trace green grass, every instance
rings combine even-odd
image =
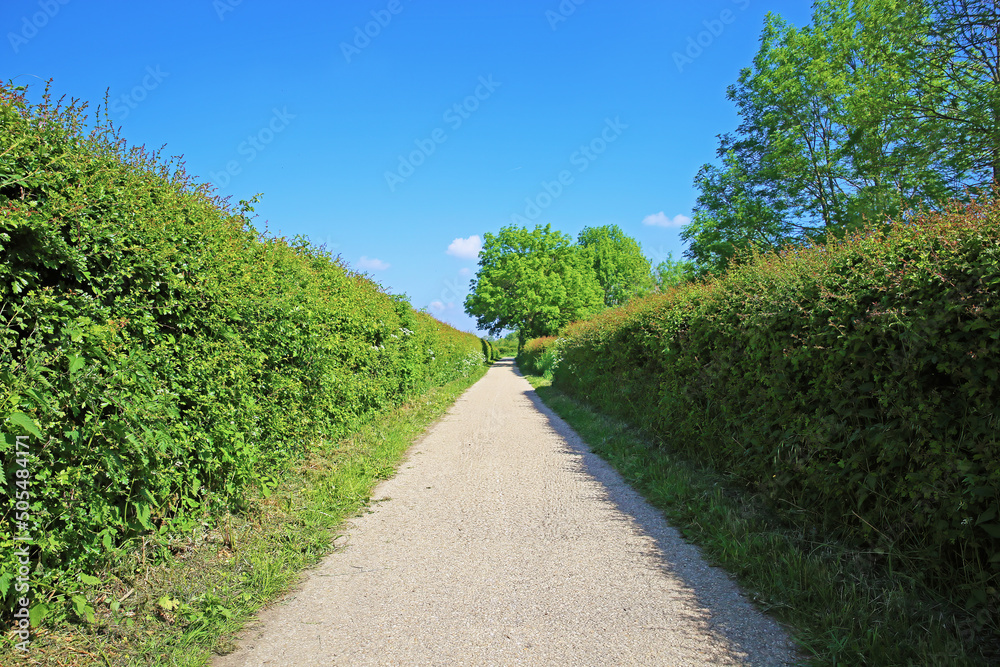
[[[92,588],[87,599],[96,612],[93,623],[66,623],[39,631],[27,656],[12,651],[8,642],[0,651],[0,664],[133,666],[138,665],[204,666],[214,652],[224,653],[234,648],[233,637],[255,612],[297,583],[303,570],[332,552],[339,525],[366,506],[376,483],[391,476],[413,440],[446,411],[462,393],[485,373],[485,369],[436,389],[390,413],[380,416],[352,437],[336,443],[318,444],[311,454],[284,477],[280,485],[266,497],[253,498],[246,512],[207,519],[201,527],[184,533],[139,540],[116,552],[101,577],[105,584]]]
[[[968,631],[974,624],[908,577],[879,564],[885,559],[839,545],[778,522],[760,503],[721,474],[680,459],[635,428],[598,413],[555,388],[546,378],[528,375],[540,398],[579,433],[597,455],[602,456],[694,543],[700,546],[708,560],[733,574],[752,600],[788,627],[809,665],[954,666],[996,664],[997,654]],[[980,654],[991,650],[989,658]]]

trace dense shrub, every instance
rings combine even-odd
[[[526,372],[552,379],[554,371],[560,360],[559,339],[555,336],[532,339],[526,343],[524,349],[516,358],[519,367]]]
[[[954,206],[948,213],[913,216],[890,227],[871,227],[845,241],[761,255],[715,281],[678,288],[568,327],[554,381],[562,388],[660,434],[668,446],[731,473],[819,539],[840,538],[901,560],[892,561],[943,592],[959,593],[986,618],[997,618],[1000,581],[1000,381],[1000,204],[995,200]]]
[[[268,490],[287,463],[320,439],[340,437],[370,416],[428,388],[480,368],[485,357],[479,340],[423,314],[304,239],[269,238],[251,227],[247,201],[235,210],[186,176],[182,164],[125,145],[100,120],[90,126],[80,105],[30,104],[19,89],[0,87],[0,412],[4,479],[0,531],[0,593],[6,610],[14,609],[15,536],[24,529],[29,535],[33,586],[56,597],[72,591],[105,551],[130,535],[178,526],[196,511],[238,504],[249,490]],[[27,435],[30,448],[30,523],[15,523],[16,435]]]
[[[483,355],[487,364],[491,364],[495,361],[501,358],[499,351],[496,346],[495,343],[485,338],[481,338],[481,342]]]

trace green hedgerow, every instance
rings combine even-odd
[[[993,199],[954,205],[944,213],[913,215],[894,225],[871,226],[844,240],[761,254],[726,275],[628,304],[567,328],[559,345],[561,360],[553,376],[558,387],[658,434],[666,446],[733,476],[817,539],[837,539],[867,550],[889,567],[903,570],[980,617],[983,628],[995,633],[1000,615],[1000,333],[1000,201]]]
[[[233,208],[187,176],[180,161],[168,161],[119,140],[107,120],[88,121],[83,104],[28,103],[23,89],[0,85],[0,424],[4,478],[0,530],[0,595],[6,615],[14,608],[18,562],[13,548],[19,535],[28,533],[33,601],[69,599],[107,551],[131,536],[164,534],[206,509],[238,506],[248,492],[270,489],[285,466],[321,438],[338,438],[376,413],[466,373],[485,359],[478,337],[458,331],[413,308],[305,239],[272,238],[251,226],[252,200]],[[18,436],[27,436],[31,485],[23,522],[15,511]]]

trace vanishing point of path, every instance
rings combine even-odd
[[[778,665],[795,662],[786,632],[747,602],[723,572],[710,566],[603,461],[591,453],[570,428],[538,401],[531,387],[506,359],[490,369],[410,451],[397,476],[377,486],[371,511],[349,522],[345,549],[326,558],[296,590],[260,615],[260,623],[245,632],[236,653],[215,659],[216,667],[338,665],[597,665]]]

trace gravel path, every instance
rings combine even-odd
[[[377,487],[371,511],[349,522],[344,549],[324,560],[292,594],[260,615],[260,624],[244,633],[238,651],[215,660],[216,667],[336,665],[783,665],[795,661],[787,635],[775,622],[752,607],[723,572],[706,564],[695,547],[689,545],[539,400],[508,359],[491,368],[412,449],[397,475]]]

